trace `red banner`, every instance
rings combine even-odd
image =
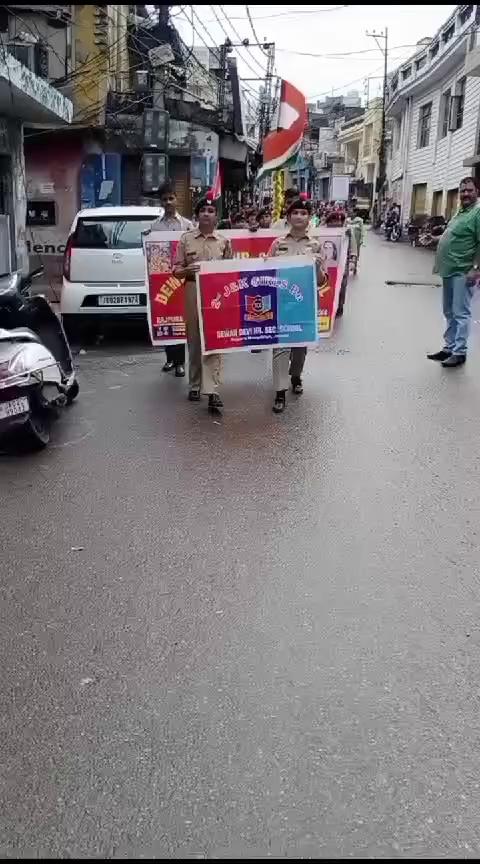
[[[148,290],[148,320],[152,344],[156,347],[186,342],[186,331],[184,313],[183,282],[171,273],[181,232],[151,232],[144,240]],[[320,241],[324,258],[326,277],[323,285],[318,286],[318,338],[328,337],[332,333],[340,289],[346,266],[347,244],[343,230],[319,227],[309,233]],[[285,229],[263,229],[256,232],[245,230],[225,230],[220,233],[230,239],[235,259],[257,258],[266,256],[274,239],[285,234]]]

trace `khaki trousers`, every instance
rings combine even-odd
[[[194,282],[187,282],[185,288],[186,322],[188,351],[189,357],[189,388],[199,390],[206,395],[218,393],[222,375],[222,354],[202,355],[196,292],[196,286]]]
[[[273,348],[272,368],[273,376],[273,386],[275,391],[287,390],[289,387],[289,377],[301,377],[305,362],[307,351],[307,347],[295,347],[293,348]]]

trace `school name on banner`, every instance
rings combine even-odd
[[[255,348],[314,344],[317,339],[317,291],[314,261],[302,255],[280,259],[258,259],[202,263],[197,278],[197,293],[199,304],[200,329],[203,353],[243,351]]]
[[[184,293],[184,283],[172,273],[177,247],[181,232],[151,232],[144,240],[148,305],[148,320],[151,339],[154,346],[182,343],[186,341]],[[342,280],[346,268],[347,243],[343,230],[320,228],[310,230],[310,234],[321,242],[325,276],[323,284],[318,286],[317,338],[327,337],[331,334]],[[254,232],[243,230],[225,230],[220,233],[230,239],[235,261],[247,261],[267,255],[274,239],[285,234],[286,228],[264,229]],[[275,258],[275,265],[279,265],[279,259]]]

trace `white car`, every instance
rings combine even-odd
[[[106,207],[81,210],[76,216],[71,227],[64,254],[63,281],[61,300],[61,313],[65,329],[70,338],[85,332],[94,325],[98,327],[99,319],[145,318],[147,310],[147,288],[145,282],[145,266],[142,243],[142,234],[150,229],[152,222],[164,212],[161,207],[137,206]]]

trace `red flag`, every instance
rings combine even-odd
[[[217,160],[215,176],[213,186],[212,185],[213,200],[216,200],[220,198],[222,193],[222,186],[220,168],[219,160]]]

